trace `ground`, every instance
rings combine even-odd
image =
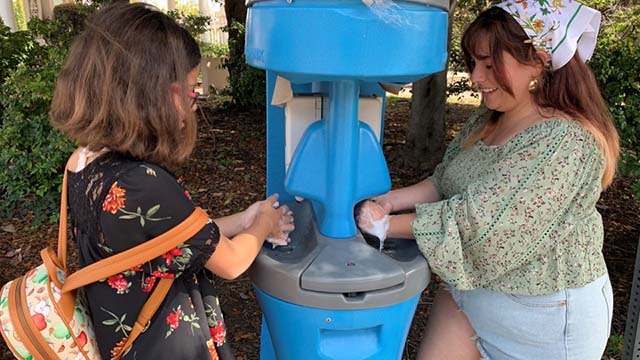
[[[185,179],[195,201],[215,216],[224,216],[243,209],[265,194],[265,115],[263,111],[244,112],[206,109],[200,125],[199,143],[192,158],[179,172]],[[628,179],[620,177],[603,195],[598,207],[603,216],[605,231],[604,252],[613,285],[615,302],[612,334],[617,343],[613,348],[621,347],[620,340],[624,330],[637,245],[640,235],[640,213],[638,205],[630,196]],[[259,359],[260,318],[261,314],[249,277],[244,275],[233,281],[218,280],[222,304],[229,330],[229,337],[238,360]],[[45,225],[32,230],[30,215],[1,220],[0,226],[0,285],[22,274],[39,261],[38,251],[56,236],[57,229],[56,225]],[[417,171],[398,165],[404,143],[410,103],[408,99],[394,98],[388,102],[385,121],[384,146],[394,187],[409,185],[425,177]],[[403,359],[414,359],[427,318],[432,297],[433,286],[429,286],[421,298],[408,337]],[[471,104],[451,102],[448,106],[448,141],[452,138],[475,107]],[[13,359],[3,342],[0,348],[0,359]],[[613,353],[619,358],[620,349],[612,349]]]

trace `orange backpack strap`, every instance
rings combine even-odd
[[[63,271],[67,273],[67,202],[67,170],[71,157],[70,157],[67,163],[64,168],[64,172],[62,185],[60,211],[59,226],[58,237],[57,256],[62,266]]]
[[[69,298],[68,293],[78,288],[108,277],[126,270],[162,255],[194,236],[198,232],[208,223],[210,217],[200,208],[196,206],[192,214],[175,227],[151,240],[120,253],[114,255],[85,267],[67,277],[62,288],[62,299]],[[130,348],[137,337],[147,329],[153,316],[166,297],[175,279],[162,278],[158,283],[143,306],[125,343],[113,359],[118,360]]]
[[[203,228],[209,220],[208,215],[201,208],[196,207],[190,216],[176,226],[164,233],[152,239],[125,251],[116,254],[87,266],[72,274],[67,277],[62,288],[62,292],[68,292],[86,285],[106,278],[151,260],[164,254],[192,237]]]
[[[121,356],[132,346],[136,338],[148,328],[151,319],[163,301],[172,286],[173,279],[162,278],[158,283],[147,301],[143,306],[126,342],[112,359],[113,360],[120,360]]]
[[[63,304],[63,314],[67,322],[72,317],[75,300],[73,290],[98,281],[144,263],[162,255],[191,238],[196,234],[209,222],[209,218],[205,211],[198,207],[184,220],[179,224],[166,232],[144,243],[85,267],[67,277],[62,284],[56,273],[56,267],[62,270],[67,275],[67,178],[69,160],[65,166],[62,184],[57,252],[54,252],[52,247],[43,250],[41,254],[50,278],[57,286],[61,288]],[[143,306],[125,344],[114,358],[119,360],[124,352],[131,347],[135,339],[147,329],[153,316],[166,297],[173,283],[173,279],[164,278],[159,281]]]

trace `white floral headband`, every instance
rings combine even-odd
[[[556,70],[568,63],[577,50],[583,62],[589,60],[594,51],[601,20],[600,12],[573,0],[509,0],[496,5],[511,14],[531,39],[526,42],[531,42],[536,48],[548,52],[551,68]]]

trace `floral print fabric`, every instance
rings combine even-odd
[[[508,0],[496,5],[512,15],[515,20],[520,24],[534,46],[538,50],[547,52],[551,67],[556,70],[562,67],[578,52],[583,62],[590,59],[595,48],[597,36],[601,21],[601,15],[599,11],[584,5],[575,0]]]
[[[158,280],[164,278],[175,279],[169,294],[152,319],[148,329],[139,336],[122,359],[208,359],[231,358],[229,346],[226,342],[226,331],[211,273],[203,267],[215,249],[215,245],[219,239],[219,231],[215,223],[210,222],[195,236],[159,257],[85,287],[85,292],[102,358],[109,359],[124,345],[142,306],[148,298]],[[128,170],[122,173],[113,182],[101,184],[108,189],[97,211],[100,228],[94,232],[74,226],[74,233],[81,255],[81,263],[88,264],[128,249],[164,233],[184,220],[193,211],[194,206],[181,182],[163,168],[147,163],[134,163]],[[100,167],[96,160],[79,173],[69,177],[70,187],[73,181],[81,181],[83,171],[96,171],[95,167]],[[84,210],[72,208],[72,224],[74,214]],[[98,171],[110,171],[109,165]]]
[[[498,146],[487,146],[480,141],[467,149],[462,149],[461,144],[480,120],[476,119],[471,121],[450,146],[442,162],[431,177],[443,200],[435,203],[417,205],[413,230],[419,246],[433,271],[445,281],[460,290],[483,288],[519,295],[540,295],[555,292],[561,289],[581,287],[606,273],[606,267],[602,253],[603,231],[601,218],[595,207],[601,192],[601,179],[604,167],[603,156],[592,135],[574,121],[561,119],[545,121],[529,127],[505,144]]]

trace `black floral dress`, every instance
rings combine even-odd
[[[109,359],[125,342],[142,307],[160,278],[175,278],[172,288],[151,321],[149,328],[138,337],[123,359],[233,359],[226,337],[226,330],[211,274],[204,266],[214,250],[219,238],[219,228],[211,221],[192,238],[163,255],[84,288],[102,359]],[[160,166],[130,159],[108,152],[77,173],[69,172],[68,187],[70,213],[74,236],[78,247],[81,266],[86,266],[154,238],[175,226],[191,214],[195,207],[180,180]]]

